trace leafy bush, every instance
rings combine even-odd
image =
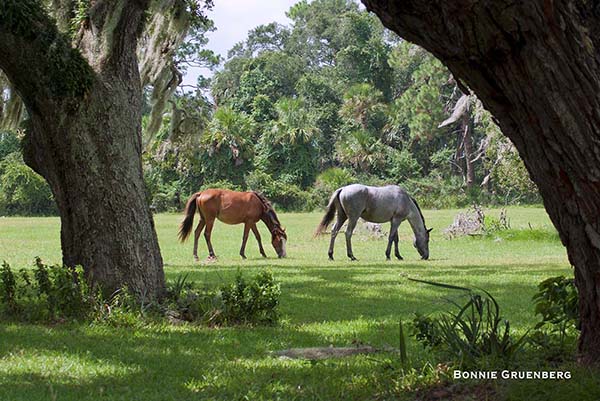
[[[497,218],[489,215],[485,215],[484,222],[484,230],[486,234],[493,234],[501,231],[510,230],[510,223],[506,213],[506,209],[502,208],[500,211],[499,217]]]
[[[408,179],[412,179],[419,176],[421,173],[421,167],[418,162],[408,150],[405,149],[400,151],[395,151],[389,152],[388,159],[388,175],[394,182],[403,183]]]
[[[43,263],[40,258],[36,258],[33,272],[24,269],[20,270],[18,276],[13,272],[8,263],[4,262],[0,275],[0,313],[8,318],[29,321],[53,321],[65,319],[81,319],[87,317],[94,307],[94,298],[86,281],[81,266],[71,268],[60,265],[49,266]]]
[[[297,185],[290,183],[291,179],[287,176],[283,176],[276,180],[268,174],[261,171],[256,170],[246,176],[246,181],[249,189],[255,190],[264,194],[270,201],[283,210],[311,210],[312,204],[309,192],[303,191]]]
[[[212,188],[226,189],[234,191],[241,191],[242,187],[231,182],[227,180],[220,180],[215,182],[207,183],[203,184],[199,190],[203,190],[207,189]]]
[[[0,215],[12,215],[16,214],[25,215],[47,215],[56,213],[56,208],[50,188],[44,179],[23,163],[18,153],[12,153],[0,162]]]
[[[248,283],[240,272],[233,283],[221,286],[219,290],[209,290],[201,291],[195,290],[193,285],[187,281],[187,276],[181,276],[174,282],[168,285],[168,297],[171,303],[168,314],[182,320],[191,321],[198,321],[211,325],[260,324],[275,324],[279,317],[277,307],[279,303],[280,287],[274,280],[271,272],[263,271],[256,276]]]
[[[104,298],[100,291],[97,292],[93,304],[94,308],[90,318],[95,322],[109,325],[115,327],[138,327],[144,323],[144,318],[148,317],[149,312],[153,312],[153,316],[160,318],[162,317],[160,309],[157,304],[140,304],[135,297],[132,292],[124,287],[112,293],[109,298]]]
[[[346,169],[333,167],[326,170],[317,176],[316,181],[311,192],[312,204],[318,208],[324,208],[327,204],[333,192],[340,187],[356,182],[352,173]]]
[[[546,352],[548,357],[557,358],[562,356],[568,350],[574,346],[580,324],[578,308],[578,293],[573,279],[562,276],[548,278],[538,285],[538,292],[532,297],[535,304],[535,313],[541,315],[541,321],[536,324],[535,329],[531,337],[532,342]]]
[[[221,296],[223,300],[224,308],[223,314],[224,322],[231,323],[248,323],[271,324],[278,322],[278,314],[277,307],[279,303],[280,287],[274,280],[271,272],[261,272],[248,284],[239,272],[233,284],[221,287]]]
[[[511,335],[509,322],[501,317],[499,304],[490,293],[484,290],[479,294],[467,288],[418,280],[412,280],[419,282],[468,292],[468,301],[462,306],[453,302],[457,308],[457,312],[446,312],[437,317],[425,317],[418,314],[413,321],[415,338],[425,346],[438,350],[447,355],[462,367],[470,367],[479,366],[485,357],[495,361],[510,362],[526,343],[527,334],[515,340]]]
[[[433,175],[415,180],[410,179],[400,185],[404,187],[412,196],[419,200],[419,204],[424,208],[434,208],[439,209],[457,207],[462,207],[467,205],[473,203],[468,194],[466,193],[462,179],[455,177],[444,178],[439,175]]]
[[[536,203],[540,202],[540,195],[536,186],[531,180],[525,166],[513,144],[499,132],[498,127],[493,128],[494,133],[489,136],[490,140],[488,148],[486,150],[486,157],[484,163],[490,172],[491,184],[492,190],[503,204]]]
[[[349,171],[345,169],[333,167],[328,169],[324,171],[317,177],[316,181],[317,185],[320,185],[332,191],[336,189],[349,184],[355,181],[354,175]]]
[[[430,158],[431,167],[442,176],[445,178],[449,178],[451,176],[452,168],[452,163],[454,156],[455,150],[450,148],[443,148],[432,154]]]
[[[8,263],[4,262],[2,266],[2,270],[0,272],[0,300],[6,309],[6,311],[10,314],[16,313],[19,310],[16,297],[16,280],[13,272],[12,272]]]
[[[29,322],[54,322],[66,320],[86,320],[121,327],[133,327],[144,323],[148,318],[191,321],[212,325],[230,325],[241,324],[264,325],[275,324],[279,318],[278,308],[280,292],[280,286],[269,271],[261,272],[248,282],[239,272],[233,283],[224,285],[217,289],[198,291],[187,279],[187,275],[178,277],[174,282],[168,283],[166,299],[164,303],[140,303],[127,288],[122,288],[105,298],[99,288],[93,288],[86,280],[81,266],[71,268],[60,265],[49,266],[43,263],[40,258],[36,258],[33,270],[20,269],[16,274],[5,261],[0,269],[0,318]]]
[[[11,131],[0,131],[0,162],[4,159],[9,155],[20,151],[20,142],[19,138],[17,134]]]
[[[183,207],[182,202],[186,201],[181,199],[181,192],[179,184],[179,181],[175,181],[170,184],[160,184],[152,188],[151,196],[149,200],[152,208],[155,212],[174,211],[178,211]]]
[[[441,335],[438,328],[438,321],[431,317],[423,315],[417,312],[413,321],[413,333],[418,342],[424,345],[423,346],[432,348],[440,345],[441,341]]]

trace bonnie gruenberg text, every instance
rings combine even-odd
[[[469,371],[453,370],[453,379],[497,379],[520,380],[566,380],[571,379],[571,371],[513,371],[509,370],[495,371]]]

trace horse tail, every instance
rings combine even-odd
[[[201,192],[199,192],[192,195],[187,202],[184,212],[185,217],[184,218],[180,225],[178,236],[180,241],[183,242],[187,239],[192,229],[194,216],[196,209],[196,199],[200,196]]]
[[[340,189],[336,190],[331,197],[327,207],[326,213],[315,231],[314,235],[315,237],[323,233],[334,218],[336,211],[336,202],[339,202],[338,198],[341,191],[341,187]]]

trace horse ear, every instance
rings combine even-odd
[[[429,233],[434,229],[432,228],[428,229],[427,230],[428,234]]]

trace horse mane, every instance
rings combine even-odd
[[[265,215],[268,216],[271,221],[272,224],[279,228],[281,227],[281,224],[278,219],[274,209],[270,201],[261,193],[256,191],[252,191],[253,194],[256,195],[263,205],[265,211],[264,212]]]
[[[419,213],[423,223],[424,227],[426,228],[425,220],[420,207],[417,201],[411,196],[409,196],[409,197],[415,205]]]

